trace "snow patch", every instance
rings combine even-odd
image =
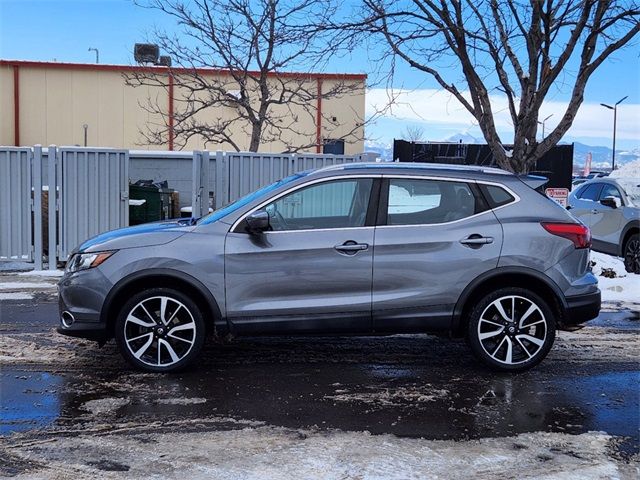
[[[17,274],[20,276],[30,276],[51,277],[61,277],[65,274],[63,270],[31,270],[33,271],[21,272]]]
[[[129,404],[130,400],[126,398],[102,398],[88,401],[82,404],[80,408],[84,410],[88,411],[95,415],[104,414],[113,412],[123,406]]]
[[[202,404],[208,401],[204,398],[192,397],[194,398],[169,398],[157,399],[157,403],[161,404],[170,405],[183,405]]]
[[[443,389],[435,389],[429,384],[423,385],[414,385],[398,387],[393,386],[380,388],[379,386],[365,387],[365,391],[356,392],[345,389],[339,389],[335,390],[335,394],[323,396],[324,398],[335,402],[352,403],[361,403],[376,409],[409,405],[413,408],[421,408],[425,404],[439,400],[448,396],[449,392]]]
[[[56,283],[38,282],[2,282],[0,285],[0,290],[35,289],[47,289],[56,288]]]
[[[591,259],[595,264],[593,267],[593,272],[598,278],[599,285],[602,295],[602,301],[606,303],[620,302],[632,304],[636,304],[640,303],[640,275],[626,272],[622,259],[609,255],[592,251],[591,254]],[[611,271],[615,272],[615,278],[609,278],[602,275],[605,270]]]
[[[33,299],[33,295],[31,293],[19,292],[14,292],[8,293],[4,292],[0,292],[0,301],[5,300],[29,300]]]

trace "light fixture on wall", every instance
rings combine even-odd
[[[82,125],[82,127],[84,131],[84,146],[87,147],[88,137],[88,123],[87,125],[86,123]]]

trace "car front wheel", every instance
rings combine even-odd
[[[116,322],[115,331],[116,342],[123,357],[136,368],[153,372],[169,372],[181,370],[193,362],[200,352],[204,343],[205,333],[205,326],[202,314],[195,303],[183,293],[172,289],[156,288],[143,291],[133,296],[122,308]]]
[[[552,311],[542,298],[530,290],[519,288],[503,288],[484,296],[472,310],[468,326],[468,340],[473,353],[485,364],[493,369],[514,372],[524,371],[538,364],[545,358],[552,346],[555,338],[555,321]]]
[[[632,234],[626,242],[624,248],[623,252],[624,258],[624,263],[626,271],[631,273],[640,274],[640,234]]]

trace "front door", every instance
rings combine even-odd
[[[604,183],[598,199],[593,206],[591,217],[590,227],[594,246],[600,250],[616,255],[618,251],[620,238],[620,232],[624,222],[623,209],[623,200],[618,188],[614,185]],[[614,197],[620,203],[616,209],[602,204],[599,201],[607,197]]]
[[[373,326],[377,332],[418,331],[449,328],[454,307],[463,289],[474,279],[483,273],[496,267],[499,259],[503,236],[501,227],[493,212],[489,210],[474,182],[433,179],[391,178],[384,182],[381,208],[380,225],[376,228],[374,262],[373,305]]]
[[[247,233],[242,221],[226,238],[225,260],[226,310],[234,330],[239,333],[314,332],[367,332],[371,325],[371,299],[374,228],[369,206],[375,178],[349,178],[324,180],[300,187],[273,200],[260,208],[269,214],[270,230],[257,234]]]

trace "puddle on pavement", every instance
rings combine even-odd
[[[26,371],[3,367],[0,374],[0,436],[13,432],[25,431],[46,426],[54,422],[60,416],[60,388],[64,381],[63,377],[49,373]]]
[[[50,425],[54,422],[64,426],[78,421],[151,422],[205,418],[215,415],[263,422],[273,425],[294,428],[320,427],[434,439],[457,439],[510,436],[525,432],[550,431],[576,434],[589,431],[604,431],[613,435],[631,437],[631,448],[638,449],[638,372],[633,366],[616,365],[614,372],[609,371],[612,365],[544,365],[521,375],[493,374],[465,360],[446,365],[417,364],[405,366],[362,363],[261,363],[227,364],[220,358],[216,365],[207,364],[191,372],[175,375],[159,375],[130,372],[76,372],[61,376],[35,372],[6,369],[2,371],[2,434]]]

